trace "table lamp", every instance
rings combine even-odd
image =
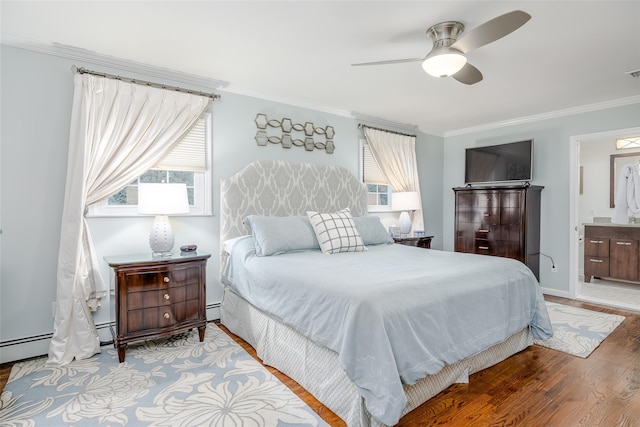
[[[187,193],[186,184],[170,183],[141,183],[138,187],[138,213],[145,215],[156,215],[155,219],[150,231],[149,240],[150,247],[154,256],[165,256],[170,255],[175,241],[168,215],[184,214],[189,213],[189,205]]]
[[[408,211],[414,211],[420,208],[420,200],[418,192],[394,192],[392,195],[392,210],[397,211],[402,211],[398,221],[398,225],[400,228],[400,234],[407,235],[411,232],[412,223]]]

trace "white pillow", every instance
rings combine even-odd
[[[322,252],[329,254],[343,252],[356,252],[365,251],[366,248],[358,231],[348,208],[334,213],[329,213],[307,212],[309,219],[321,248]]]
[[[240,235],[242,236],[235,237],[227,240],[223,242],[224,251],[230,255],[233,249],[233,248],[238,241],[247,238],[252,237],[249,235]]]

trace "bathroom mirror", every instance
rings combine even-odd
[[[640,152],[635,152],[631,153],[617,154],[610,155],[610,208],[615,208],[615,196],[618,186],[617,180],[618,181],[621,169],[626,166],[640,161]]]

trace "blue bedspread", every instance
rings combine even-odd
[[[396,424],[406,403],[402,383],[411,384],[428,375],[503,341],[515,332],[530,326],[535,337],[545,339],[551,336],[552,330],[542,295],[535,277],[524,264],[511,259],[424,249],[395,244],[370,246],[366,252],[327,255],[317,251],[307,251],[264,257],[256,257],[252,237],[238,240],[223,275],[223,282],[253,305],[296,329],[314,341],[337,352],[340,365],[359,389],[369,412],[377,419],[388,425]]]

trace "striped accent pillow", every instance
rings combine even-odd
[[[358,252],[367,250],[357,229],[349,209],[347,208],[334,213],[329,213],[307,212],[311,224],[313,228],[323,253],[329,254],[343,252]]]

